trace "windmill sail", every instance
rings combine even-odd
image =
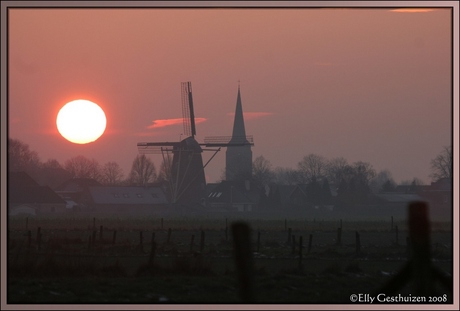
[[[183,126],[184,134],[187,137],[196,135],[194,110],[193,107],[193,102],[191,82],[182,82],[182,100],[183,122]]]

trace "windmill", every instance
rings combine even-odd
[[[203,143],[200,143],[195,139],[196,131],[191,82],[181,82],[181,89],[182,108],[183,122],[183,131],[186,138],[176,142],[140,142],[137,144],[139,153],[144,154],[162,154],[164,163],[169,171],[169,185],[171,197],[171,202],[186,205],[191,205],[202,204],[205,196],[205,189],[206,183],[204,169],[222,147],[235,146],[254,145],[252,136],[233,137],[229,136],[215,136],[205,137]],[[203,165],[202,151],[212,151],[214,152],[210,159]]]

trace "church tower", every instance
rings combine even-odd
[[[228,146],[226,152],[226,180],[231,181],[242,181],[251,179],[252,175],[252,153],[251,146],[248,141],[248,145],[238,146]],[[231,138],[230,142],[241,142],[243,138],[246,141],[246,135],[243,114],[240,91],[240,87],[238,84],[238,90],[236,107],[234,119],[232,138]]]

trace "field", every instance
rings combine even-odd
[[[8,226],[7,304],[47,304],[51,303],[78,304],[96,303],[157,304],[223,304],[242,303],[241,288],[247,285],[253,302],[263,304],[349,304],[351,294],[374,294],[399,273],[410,257],[411,249],[406,239],[409,233],[405,221],[360,221],[289,219],[244,219],[250,228],[250,284],[241,284],[234,256],[235,252],[231,225],[243,219],[228,217],[166,217],[122,218],[98,216],[74,216],[64,217],[9,218]],[[431,223],[431,259],[434,266],[451,278],[453,273],[452,248],[452,228],[450,223]],[[437,297],[445,297],[445,302],[452,303],[452,293],[438,283],[435,288]],[[412,280],[397,293],[408,296],[414,292]]]

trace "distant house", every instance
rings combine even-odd
[[[47,186],[41,186],[26,173],[24,172],[8,172],[8,215],[20,215],[18,214],[34,215],[50,213],[61,213],[66,211],[66,202],[49,187]]]
[[[109,186],[97,186],[93,187],[88,187],[88,188],[81,197],[81,202],[91,210],[96,212],[113,213],[144,214],[148,214],[157,211],[161,211],[165,209],[169,203],[164,192],[161,187],[137,187],[119,186],[115,187]]]
[[[93,179],[89,178],[73,178],[66,181],[60,185],[55,189],[56,193],[60,195],[64,199],[70,202],[74,202],[81,203],[83,195],[88,192],[89,187],[97,187],[103,185]]]
[[[207,188],[206,203],[207,210],[211,212],[252,212],[257,211],[261,200],[261,190],[253,183],[249,181],[222,181],[221,183],[213,184],[208,184]]]

